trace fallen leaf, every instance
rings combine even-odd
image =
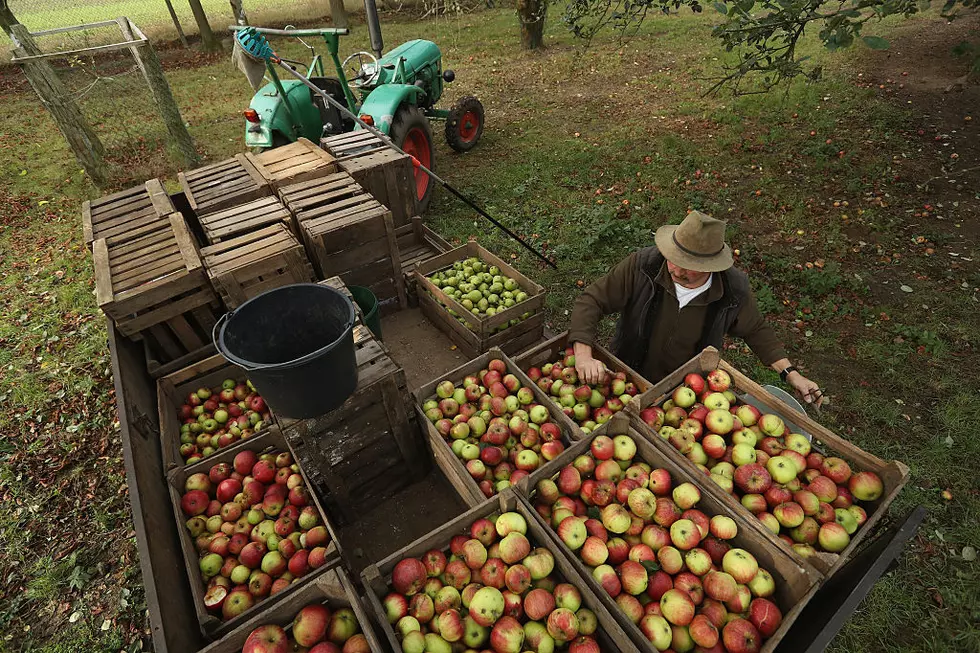
[[[977,553],[976,549],[972,546],[964,546],[961,554],[964,560],[970,562],[974,561],[977,557]]]
[[[900,286],[900,289],[904,292],[908,293],[912,293],[914,289],[909,286],[904,284]]]
[[[69,617],[69,623],[75,623],[81,618],[82,614],[80,611],[74,611]]]

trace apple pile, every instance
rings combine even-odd
[[[227,621],[250,609],[258,601],[282,591],[293,581],[326,563],[329,534],[310,498],[299,469],[288,452],[275,452],[260,454],[246,449],[236,455],[231,465],[223,462],[213,465],[207,474],[195,473],[186,478],[180,508],[187,517],[186,525],[199,554],[199,567],[207,589],[204,599],[207,609]]]
[[[877,474],[867,471],[853,472],[846,460],[812,451],[810,442],[804,435],[790,432],[780,417],[773,414],[763,414],[753,406],[739,402],[731,387],[731,376],[723,370],[712,370],[705,378],[698,374],[689,374],[663,405],[642,410],[641,418],[722,488],[736,497],[771,530],[805,558],[820,550],[838,554],[848,546],[850,538],[867,519],[867,511],[855,502],[873,502],[883,494],[883,482]]]
[[[567,416],[577,422],[584,432],[588,433],[605,423],[626,406],[639,391],[634,383],[628,381],[625,372],[612,372],[607,369],[604,380],[598,384],[580,384],[575,367],[575,357],[572,347],[566,347],[564,354],[553,363],[548,363],[540,367],[530,367],[526,372],[530,379],[535,382],[542,391],[552,396]]]
[[[271,423],[271,414],[262,397],[256,393],[250,381],[237,382],[233,379],[225,379],[220,386],[212,389],[202,387],[188,394],[184,402],[177,410],[178,417],[182,420],[179,451],[186,464],[192,464],[241,439],[247,439]]]
[[[738,532],[736,521],[722,514],[710,517],[696,507],[701,498],[700,491],[693,483],[674,484],[669,472],[636,459],[636,442],[627,435],[596,435],[591,441],[590,449],[563,468],[555,478],[538,481],[532,501],[536,510],[555,530],[563,543],[591,568],[593,577],[657,650],[689,651],[698,646],[699,650],[756,653],[782,622],[782,612],[770,598],[777,587],[771,574],[760,566],[751,553],[728,543]]]
[[[297,650],[302,650],[308,653],[373,653],[365,636],[360,633],[360,626],[353,611],[349,608],[332,609],[326,604],[316,603],[305,606],[297,613],[288,634],[284,628],[274,624],[260,626],[250,633],[242,649],[242,653],[290,653]]]
[[[560,428],[551,418],[547,407],[536,403],[533,390],[521,384],[517,376],[508,372],[504,360],[494,359],[479,374],[467,376],[460,387],[447,380],[436,386],[437,399],[428,400],[422,407],[426,416],[460,459],[485,496],[490,497],[499,491],[516,483],[546,462],[554,459],[564,451]]]
[[[528,299],[528,295],[513,278],[502,275],[500,269],[494,265],[489,265],[476,257],[471,257],[461,261],[457,261],[448,269],[435,272],[427,277],[434,285],[461,304],[463,308],[480,317],[489,317]],[[501,331],[530,317],[531,313],[527,312],[499,326],[496,331]],[[449,309],[449,313],[469,328],[473,327],[463,315],[459,315],[455,310]]]
[[[598,624],[596,614],[583,606],[580,590],[554,574],[555,556],[545,547],[534,548],[527,536],[527,522],[519,512],[506,512],[495,518],[480,518],[471,525],[469,533],[451,538],[448,558],[443,550],[432,549],[419,558],[404,558],[392,570],[391,583],[393,590],[382,599],[387,619],[398,631],[404,653],[449,653],[465,648],[504,653],[563,650],[569,653],[598,653],[600,649],[594,637]]]

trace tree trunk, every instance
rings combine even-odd
[[[524,49],[537,49],[543,47],[543,34],[547,4],[545,0],[517,0],[517,11],[521,26],[521,44]]]
[[[18,23],[18,22],[8,7],[8,0],[0,0],[0,28],[9,36],[11,33],[11,26]]]
[[[230,0],[230,4],[235,21],[237,25],[247,25],[248,23],[247,17],[245,13],[242,0]]]
[[[180,40],[184,48],[189,48],[189,45],[173,6],[171,0],[165,0],[165,3],[172,21],[178,34]]]
[[[334,27],[339,28],[344,28],[348,27],[348,17],[344,3],[344,0],[330,0],[329,2],[332,19]]]
[[[202,41],[203,48],[207,51],[213,51],[222,50],[221,45],[212,31],[205,12],[201,4],[201,0],[188,0],[191,9],[198,26]]]

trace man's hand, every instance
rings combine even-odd
[[[787,382],[791,385],[807,404],[811,404],[818,408],[824,403],[824,396],[817,383],[814,382],[796,371],[792,371],[787,378]]]
[[[575,342],[573,346],[575,358],[575,368],[580,382],[588,384],[598,384],[604,379],[605,373],[605,365],[592,357],[592,351],[591,346],[580,342]]]

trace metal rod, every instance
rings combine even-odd
[[[354,120],[358,125],[380,139],[387,145],[398,152],[411,158],[413,165],[425,172],[432,179],[438,182],[448,191],[466,204],[532,253],[539,259],[554,269],[557,269],[557,264],[536,249],[489,214],[471,199],[453,187],[446,181],[396,145],[387,135],[362,120],[347,108],[335,100],[287,63],[277,57],[273,60],[284,68],[310,89],[319,95],[330,104]]]
[[[252,28],[257,33],[282,36],[320,36],[325,34],[346,35],[350,34],[349,29],[345,28],[300,29],[290,29],[256,28]],[[228,28],[232,31],[237,31],[250,28],[247,26],[235,25]]]

